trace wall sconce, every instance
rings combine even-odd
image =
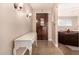
[[[29,13],[25,16],[28,18],[32,16],[32,13]]]
[[[16,3],[14,3],[14,8],[17,9],[18,8],[18,4]]]
[[[14,3],[14,8],[15,8],[18,15],[20,16],[24,16],[24,15],[28,18],[30,18],[32,15],[32,13],[25,14],[27,13],[23,12],[22,8],[23,10],[23,5],[25,4],[21,3]]]
[[[23,9],[23,3],[14,3],[14,7],[15,9],[20,11],[21,10]]]
[[[18,11],[17,14],[19,16],[24,16],[26,14],[24,12],[20,11]]]
[[[30,16],[32,16],[32,13],[27,14]]]
[[[14,9],[15,9],[18,16],[22,16],[26,14],[22,11],[23,7],[24,4],[22,3],[14,3]]]

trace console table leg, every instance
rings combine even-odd
[[[36,48],[37,46],[37,39],[36,42],[35,41],[36,44]]]
[[[32,47],[30,47],[29,50],[29,54],[32,55]]]

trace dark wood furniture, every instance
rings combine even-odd
[[[67,45],[75,46],[79,47],[79,32],[77,31],[76,31],[64,32],[66,31],[62,32],[58,32],[58,37],[59,43],[61,43]]]

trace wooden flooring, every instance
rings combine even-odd
[[[32,51],[32,55],[79,55],[79,51],[73,51],[64,45],[59,43],[59,48],[56,48],[53,44],[52,42],[48,42],[47,40],[38,40],[37,45],[38,43],[37,48],[35,44],[33,44]],[[28,50],[25,54],[25,55],[29,55],[29,51]]]
[[[59,50],[61,49],[56,48],[53,44],[52,42],[48,42],[47,40],[38,40],[37,44],[38,42],[38,46],[36,48],[35,44],[33,44],[32,55],[63,55],[63,53]]]
[[[79,55],[79,51],[72,50],[64,45],[59,43],[59,47],[61,51],[62,51],[64,55]]]

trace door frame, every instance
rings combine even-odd
[[[54,40],[55,38],[55,43],[52,39],[52,37],[50,38],[49,30],[50,32],[49,27],[50,26],[49,23],[51,20],[50,21],[51,17],[51,13],[53,17],[52,18],[52,19],[56,18],[54,17],[54,13],[52,14],[49,10],[45,10],[41,11],[39,8],[38,10],[34,10],[33,13],[32,17],[33,15],[32,19],[33,17],[33,32],[36,32],[36,13],[48,13],[48,41],[52,41],[54,45],[54,46],[58,47],[58,38],[56,37],[59,37],[55,35],[54,38],[55,36]],[[56,21],[54,26],[58,24],[57,23]],[[57,34],[57,30],[55,31]],[[57,28],[57,26],[55,27]]]

